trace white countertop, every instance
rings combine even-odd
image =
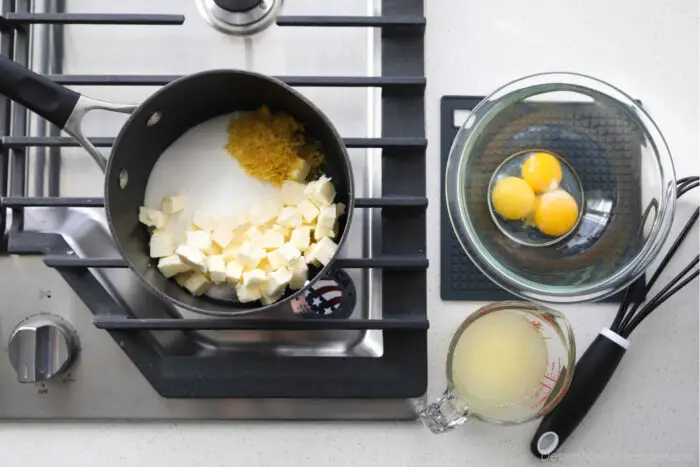
[[[576,71],[604,79],[642,100],[665,134],[680,176],[698,174],[698,6],[695,0],[616,1],[604,0],[542,0],[535,2],[504,0],[426,0],[428,26],[426,40],[428,163],[428,195],[430,199],[428,226],[439,224],[439,99],[446,94],[483,95],[512,79],[541,71]],[[530,455],[528,445],[537,423],[506,428],[473,422],[451,434],[432,435],[418,423],[143,423],[0,423],[0,466],[67,465],[113,466],[130,465],[189,466],[338,465],[376,466],[411,465],[507,466],[541,464]],[[605,392],[560,453],[560,465],[698,465],[698,284],[697,280],[659,309],[632,336],[632,346]],[[428,255],[432,264],[428,276],[430,397],[436,397],[444,386],[444,359],[449,337],[460,321],[482,303],[442,303],[439,294],[439,229],[431,227],[428,233]],[[575,328],[579,355],[602,328],[610,324],[614,314],[613,305],[584,305],[563,308]],[[689,195],[680,203],[678,219],[687,218],[698,198]],[[691,240],[680,252],[686,259],[698,250]]]

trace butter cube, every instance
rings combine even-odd
[[[212,255],[207,258],[207,267],[210,279],[215,284],[219,284],[223,283],[226,279],[226,264],[224,259],[222,255]]]
[[[249,242],[246,242],[239,248],[237,257],[237,261],[246,268],[251,269],[257,267],[261,260],[265,257],[266,253],[265,250],[254,245]]]
[[[171,233],[159,231],[155,231],[151,237],[149,242],[150,250],[150,257],[155,258],[160,258],[169,256],[173,254],[175,249],[174,237]]]
[[[335,237],[334,228],[336,217],[336,209],[334,205],[321,207],[314,232],[314,236],[317,241],[324,237]]]
[[[310,165],[304,160],[298,157],[294,165],[290,169],[287,174],[286,178],[300,182],[304,181],[308,175],[310,171]]]
[[[248,287],[243,284],[238,284],[236,287],[236,292],[239,302],[243,303],[247,303],[255,301],[261,299],[261,293],[259,287],[253,288]]]
[[[285,266],[286,263],[276,250],[267,253],[266,257],[267,261],[270,266],[270,268],[274,270],[279,268]]]
[[[190,271],[192,268],[181,260],[179,256],[175,255],[171,255],[166,257],[162,257],[159,261],[157,267],[166,278],[170,278],[178,274]]]
[[[181,244],[176,248],[175,254],[180,257],[181,260],[197,271],[204,273],[207,269],[207,259],[205,254],[201,251],[187,244]]]
[[[252,270],[244,272],[242,276],[243,283],[246,287],[253,288],[258,288],[262,286],[265,282],[267,276],[265,272],[261,269],[252,269]]]
[[[301,255],[301,251],[297,247],[290,243],[285,243],[283,246],[276,250],[275,250],[281,258],[284,265],[288,264],[293,260],[299,258]]]
[[[289,268],[292,274],[289,284],[290,289],[295,290],[300,289],[304,287],[308,279],[308,267],[304,258],[300,257],[290,262]]]
[[[296,206],[307,198],[304,193],[305,185],[291,180],[285,180],[282,185],[280,191],[280,198],[283,204],[289,206]]]
[[[292,244],[302,252],[309,248],[310,243],[311,231],[311,226],[299,226],[293,230],[291,234],[289,243]]]
[[[306,259],[307,263],[317,264],[319,263],[325,265],[329,264],[333,258],[338,248],[337,244],[327,237],[324,237],[315,244],[311,246],[307,252]]]
[[[219,255],[223,254],[223,250],[220,246],[215,243],[212,243],[212,247],[209,249],[207,253],[210,255]]]
[[[221,254],[227,262],[235,260],[238,258],[238,253],[241,246],[242,245],[236,244],[230,244],[227,248],[223,250]]]
[[[233,285],[238,284],[241,280],[244,269],[242,265],[235,261],[229,261],[226,265],[225,275],[226,277],[226,281]]]
[[[184,286],[191,294],[195,296],[199,296],[206,292],[212,285],[208,278],[203,274],[199,272],[194,272],[185,280]]]
[[[264,233],[262,238],[258,244],[263,248],[269,250],[276,249],[285,244],[285,238],[284,233],[270,229]]]
[[[270,229],[276,232],[280,232],[284,237],[285,241],[289,238],[291,233],[291,229],[285,227],[278,224],[274,224]]]
[[[177,213],[181,211],[185,208],[186,204],[186,196],[182,195],[165,196],[162,201],[162,211],[167,214],[173,214]]]
[[[274,297],[283,294],[287,285],[292,280],[292,272],[285,267],[281,267],[270,273],[267,276],[261,290],[263,297]]]
[[[261,261],[256,268],[261,269],[267,273],[271,273],[274,269],[270,264],[268,259],[266,255]]]
[[[305,223],[312,223],[316,219],[319,214],[319,210],[317,206],[308,200],[304,200],[298,205],[297,210],[301,214],[303,219]]]
[[[211,235],[211,238],[214,243],[223,249],[224,249],[230,244],[234,237],[233,230],[226,225],[222,225],[221,222],[214,230]]]
[[[147,226],[152,227],[156,229],[161,229],[165,227],[170,217],[160,211],[142,206],[139,209],[139,222]]]
[[[269,200],[254,207],[248,214],[248,221],[254,225],[263,225],[275,219],[279,214],[282,207],[281,202]]]
[[[268,295],[262,294],[260,300],[263,305],[270,305],[278,301],[284,294],[284,290],[281,291],[274,295]]]
[[[217,223],[215,219],[211,216],[203,211],[197,209],[193,216],[192,223],[199,229],[211,232],[216,227]]]
[[[261,230],[258,226],[253,225],[246,230],[243,235],[245,239],[253,244],[256,244],[262,240],[263,234]]]
[[[343,203],[337,203],[335,204],[336,210],[336,218],[340,216],[345,213],[346,209],[346,205]]]
[[[294,207],[284,207],[281,211],[276,221],[279,225],[290,228],[294,228],[302,224],[302,216],[300,212]]]
[[[336,193],[335,188],[330,178],[324,175],[317,180],[306,185],[304,194],[319,207],[327,206],[333,203]]]
[[[194,271],[189,271],[183,273],[177,274],[174,278],[177,284],[184,288],[187,280],[193,273],[194,275]]]
[[[212,246],[212,240],[211,235],[208,231],[204,230],[194,230],[192,231],[187,231],[185,234],[186,239],[185,243],[190,246],[199,250],[203,252],[207,252],[211,250]]]

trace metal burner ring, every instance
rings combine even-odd
[[[274,24],[276,18],[279,14],[282,8],[283,0],[262,0],[259,5],[247,11],[241,12],[230,12],[220,7],[212,0],[196,0],[197,7],[201,15],[210,26],[223,33],[239,36],[243,36],[256,34]]]

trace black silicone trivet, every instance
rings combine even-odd
[[[447,212],[444,189],[441,193],[441,296],[443,300],[462,300],[485,301],[515,299],[515,297],[492,282],[478,270],[465,254],[453,231]],[[532,117],[549,119],[554,126],[572,124],[575,119],[575,124],[604,137],[610,146],[608,150],[617,152],[622,164],[630,170],[622,170],[628,179],[622,184],[638,193],[639,181],[634,174],[640,174],[639,166],[641,158],[639,151],[639,144],[631,134],[630,129],[601,113],[599,108],[591,104],[582,104],[574,113],[561,114],[544,102],[529,107],[523,114],[532,113]],[[450,149],[459,127],[462,122],[455,122],[455,111],[470,111],[481,101],[482,97],[444,96],[441,101],[441,174],[443,188],[445,171]],[[579,164],[577,171],[583,183],[604,190],[612,183],[608,161],[604,159],[590,159],[585,147],[579,147],[580,142],[556,141],[561,145],[560,150],[575,157],[587,157],[584,170]],[[634,232],[638,227],[641,210],[641,200],[638,195],[624,206],[617,206],[618,212],[622,211],[627,223],[624,227]],[[610,302],[619,301],[619,296],[613,296],[604,301]]]

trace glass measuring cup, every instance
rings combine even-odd
[[[484,306],[468,317],[455,332],[449,347],[446,366],[448,386],[441,398],[418,412],[422,421],[433,433],[441,433],[461,425],[472,418],[486,422],[509,425],[523,423],[541,417],[552,409],[564,395],[572,379],[576,352],[573,332],[569,323],[560,312],[533,303],[514,301],[505,301]]]

